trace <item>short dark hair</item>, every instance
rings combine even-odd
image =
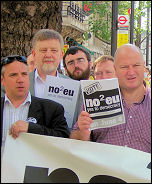
[[[9,64],[17,60],[18,61],[23,63],[28,66],[26,57],[25,56],[17,55],[10,55],[8,56],[7,56],[3,58],[2,57],[1,64],[1,74],[4,75],[5,69],[5,65]]]
[[[70,54],[72,55],[76,54],[79,50],[83,52],[83,54],[84,52],[86,56],[89,63],[91,60],[91,54],[85,49],[81,47],[77,46],[72,46],[69,48],[68,49],[64,55],[63,58],[63,66],[66,67],[65,60],[66,56]]]

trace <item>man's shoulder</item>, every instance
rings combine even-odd
[[[55,101],[49,99],[41,98],[37,97],[32,95],[31,97],[31,101],[34,103],[38,103],[45,106],[46,104],[47,106],[50,105],[53,106],[51,105],[56,106],[63,106],[61,104]]]
[[[151,87],[147,87],[146,92],[146,94],[150,100],[151,102]]]
[[[5,93],[5,89],[3,85],[1,83],[1,97],[4,97]]]
[[[31,72],[29,72],[29,75],[30,79],[33,79],[35,74],[35,70]]]

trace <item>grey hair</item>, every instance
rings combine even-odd
[[[136,50],[142,57],[143,62],[144,62],[144,58],[142,53],[140,49],[138,49],[140,48],[135,45],[131,44],[125,44],[123,45],[118,48],[117,49],[114,55],[114,62],[115,64],[117,54],[120,49],[123,48],[128,47],[136,49]]]
[[[5,66],[2,66],[1,71],[1,75],[5,76],[4,75],[5,71]]]
[[[62,35],[56,31],[51,29],[42,29],[38,31],[34,36],[32,40],[32,47],[34,48],[36,44],[37,41],[41,41],[45,40],[54,39],[59,40],[61,47],[62,50],[64,46],[64,43]]]

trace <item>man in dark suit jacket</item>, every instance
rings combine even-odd
[[[28,113],[27,120],[29,123],[28,129],[28,133],[32,133],[37,134],[54,136],[59,137],[63,137],[68,138],[69,136],[69,134],[66,121],[64,115],[64,109],[62,105],[58,103],[51,100],[44,99],[32,96],[31,99],[31,106],[30,104],[29,109]],[[2,97],[1,100],[1,115],[2,123],[3,121],[3,117],[4,101],[4,97]],[[3,123],[2,124],[3,127]]]
[[[1,122],[2,130],[2,135],[3,137],[4,130],[9,132],[14,138],[18,137],[20,132],[25,132],[53,136],[69,138],[69,132],[66,120],[64,116],[64,109],[62,105],[58,103],[53,101],[32,96],[29,91],[29,86],[30,86],[28,69],[27,62],[25,57],[16,55],[17,56],[9,56],[3,59],[1,63],[1,82],[5,89],[5,96],[1,98],[1,110],[2,124]],[[13,117],[16,120],[13,123]],[[19,111],[18,115],[15,114]],[[18,117],[22,117],[21,119]],[[5,142],[3,141],[2,144]],[[13,109],[13,114],[12,112]]]

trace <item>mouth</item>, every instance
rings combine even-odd
[[[82,70],[78,69],[73,72],[75,73],[80,73],[81,71]]]
[[[55,62],[54,60],[48,59],[49,60],[45,60],[44,63],[49,63],[47,64]]]
[[[132,77],[128,78],[128,81],[132,81],[136,79],[136,77]]]
[[[22,90],[25,88],[23,87],[19,86],[21,87],[17,87],[17,89]]]

